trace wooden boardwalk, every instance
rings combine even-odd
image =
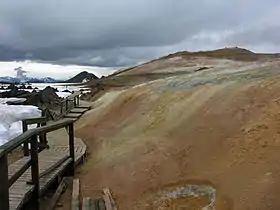
[[[51,184],[59,177],[65,174],[67,168],[72,162],[71,156],[69,155],[71,152],[69,146],[69,132],[67,128],[60,128],[60,129],[49,132],[46,136],[48,148],[41,151],[38,155],[39,191],[39,197],[44,194]],[[17,210],[22,208],[24,204],[30,200],[34,193],[33,193],[35,185],[30,181],[33,180],[31,166],[30,167],[31,157],[29,156],[22,158],[19,160],[8,166],[8,180],[12,179],[19,170],[23,170],[22,175],[18,178],[13,183],[9,188],[9,202],[10,210]],[[86,146],[80,138],[74,138],[74,154],[75,164],[77,164],[82,160],[86,153]],[[90,108],[87,104],[80,107],[82,108],[77,107],[73,108],[73,112],[67,113],[76,115],[70,119],[76,120],[84,113]],[[2,205],[0,208],[2,210]]]

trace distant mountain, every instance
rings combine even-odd
[[[64,81],[66,83],[85,83],[92,80],[98,80],[99,78],[95,75],[86,71],[84,71],[80,73],[68,80]]]
[[[0,77],[0,82],[3,83],[20,83],[20,79],[12,77],[6,76],[4,77]]]
[[[29,78],[28,83],[51,83],[62,82],[59,80],[57,80],[50,77],[46,77],[42,78]]]
[[[23,79],[21,78],[11,77],[5,76],[7,77],[0,77],[0,82],[5,83],[53,83],[60,82],[59,80],[55,80],[55,79],[49,77],[39,78],[30,77],[26,77]]]

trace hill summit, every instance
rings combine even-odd
[[[100,79],[97,76],[92,73],[86,72],[88,71],[84,71],[80,73],[70,79],[65,81],[67,83],[83,83],[87,82],[91,80],[95,80]]]
[[[187,57],[195,57],[193,56],[200,57],[210,57],[224,59],[228,59],[240,61],[255,61],[263,58],[267,58],[275,56],[277,56],[277,54],[265,54],[255,53],[249,50],[243,48],[235,47],[228,47],[224,48],[210,51],[204,51],[192,52],[184,51],[171,54],[160,59],[166,58],[170,58],[178,56]]]

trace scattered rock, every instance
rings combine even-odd
[[[26,89],[26,86],[23,84],[18,87],[20,89]]]
[[[197,68],[196,72],[199,71],[201,71],[209,69],[209,67],[202,67],[198,69]]]

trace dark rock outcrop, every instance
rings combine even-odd
[[[93,80],[98,80],[99,78],[95,75],[86,71],[84,71],[82,72],[70,79],[65,81],[65,83],[82,83],[87,82]]]

